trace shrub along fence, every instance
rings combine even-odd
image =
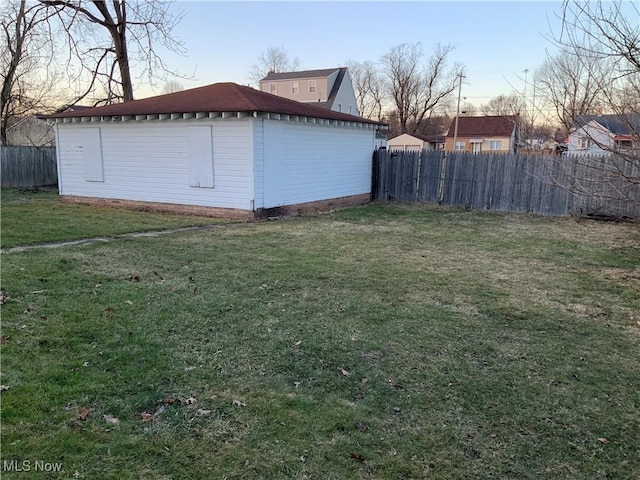
[[[1,183],[2,187],[14,187],[31,188],[41,186],[56,185],[58,181],[56,159],[56,147],[12,146],[0,146],[1,176]]]
[[[373,157],[372,201],[422,202],[467,208],[516,212],[525,212],[551,216],[577,215],[640,219],[640,166],[627,158],[612,156],[578,156],[458,153],[437,151],[407,152],[392,152],[377,149]]]

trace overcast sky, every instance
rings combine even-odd
[[[194,75],[194,80],[178,80],[187,88],[219,82],[251,83],[248,77],[251,67],[269,46],[282,47],[301,61],[301,69],[317,69],[343,66],[349,58],[358,61],[376,61],[394,45],[421,42],[427,55],[437,43],[455,46],[450,62],[462,62],[466,67],[466,77],[461,94],[474,104],[479,105],[498,95],[524,91],[524,77],[531,80],[535,69],[544,61],[547,50],[555,51],[553,46],[546,38],[554,28],[558,30],[561,2],[477,1],[415,1],[411,2],[353,1],[224,2],[206,1],[177,1],[172,8],[185,16],[173,33],[183,41],[187,51],[186,58],[168,54],[164,57],[170,67],[189,75]],[[137,98],[154,94],[150,89],[139,89]],[[527,96],[534,94],[530,86]]]

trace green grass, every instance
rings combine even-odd
[[[146,231],[218,223],[223,221],[210,218],[186,215],[156,213],[110,208],[101,208],[83,205],[63,203],[55,188],[44,188],[33,191],[3,188],[0,195],[2,204],[0,241],[2,248],[48,242],[75,240],[86,238],[117,235],[141,231]]]
[[[2,255],[2,289],[10,295],[2,310],[2,386],[2,460],[62,462],[65,473],[58,478],[274,478],[323,479],[476,478],[633,479],[640,473],[640,323],[640,230],[635,226],[409,206],[374,205],[310,217],[155,238],[123,239],[104,244]],[[6,478],[45,478],[35,471],[5,474]],[[119,418],[119,424],[106,423],[104,414]]]

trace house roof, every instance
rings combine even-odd
[[[308,70],[304,71],[284,72],[275,72],[271,71],[262,79],[259,81],[272,81],[292,79],[326,77],[345,67],[335,67],[337,68],[324,69]]]
[[[594,120],[615,135],[627,135],[640,133],[640,114],[625,114],[623,115],[612,114],[608,115],[583,115],[576,118],[575,124],[577,128],[581,127]]]
[[[408,135],[418,139],[424,142],[435,143],[445,143],[445,137],[440,135],[425,135],[417,133],[408,133],[404,133],[390,139],[391,140],[397,138],[402,135]]]
[[[326,102],[318,102],[318,105],[327,108],[332,108],[343,81],[346,74],[347,68],[345,67],[340,67],[336,79],[329,94]]]
[[[512,115],[508,116],[480,116],[458,117],[457,137],[492,136],[511,136],[518,121],[518,115]],[[446,137],[450,138],[454,137],[455,131],[455,118],[454,118],[447,133]]]
[[[211,85],[143,99],[97,107],[51,114],[42,118],[106,117],[146,115],[179,114],[193,114],[211,112],[232,112],[267,113],[288,115],[305,117],[380,125],[385,124],[360,117],[330,110],[312,104],[298,102],[257,90],[253,88],[232,83],[217,83]]]

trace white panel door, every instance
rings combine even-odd
[[[84,180],[94,182],[104,182],[103,161],[100,128],[98,127],[82,128],[82,151],[84,167]]]
[[[213,170],[212,137],[211,126],[207,125],[201,126],[190,126],[186,127],[186,131],[189,178],[189,186],[194,187],[210,188],[214,187]]]

